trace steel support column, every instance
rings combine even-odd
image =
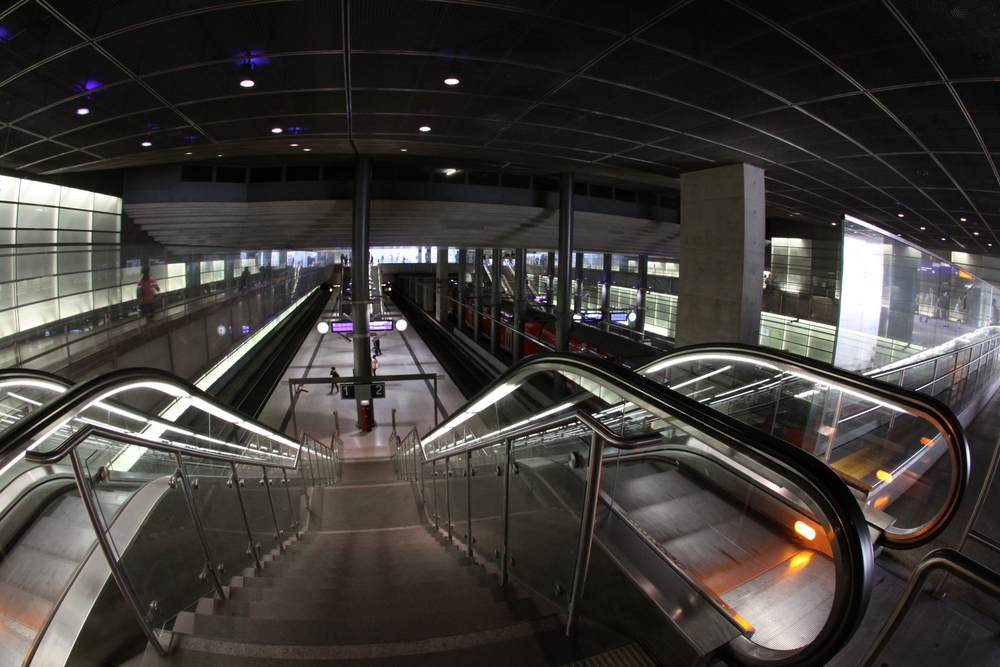
[[[583,252],[576,252],[575,257],[574,277],[575,281],[573,304],[573,313],[580,313],[582,309],[582,302],[584,290],[583,272],[584,256]]]
[[[438,252],[436,270],[436,316],[439,323],[446,324],[448,317],[448,297],[450,290],[450,285],[448,277],[448,263],[449,247],[439,247]]]
[[[636,318],[634,324],[634,330],[641,332],[644,330],[646,305],[646,297],[648,277],[648,255],[638,255],[638,264],[637,289],[635,307]]]
[[[574,177],[571,172],[565,172],[560,175],[559,210],[557,285],[558,292],[556,310],[556,351],[567,352],[569,345],[569,332],[572,324],[571,275],[573,231],[573,197]]]
[[[492,355],[496,356],[500,348],[499,342],[500,336],[500,315],[502,296],[502,272],[503,252],[501,248],[493,248],[492,253],[490,312],[490,350]]]
[[[465,302],[465,298],[467,287],[467,281],[466,277],[467,271],[467,248],[459,248],[458,255],[458,266],[457,297],[458,301],[456,313],[457,317],[456,326],[458,330],[464,329]]]
[[[354,375],[363,378],[371,377],[371,365],[369,289],[370,192],[370,184],[372,160],[371,156],[357,156],[355,172],[353,206],[352,243],[352,307]],[[358,425],[367,424],[367,420],[362,419],[362,397],[356,400],[356,410]]]
[[[473,291],[473,305],[474,309],[473,318],[473,339],[476,343],[480,343],[482,338],[482,319],[481,314],[483,309],[484,293],[484,269],[485,253],[483,248],[476,248],[475,253],[474,282]]]
[[[527,253],[525,248],[518,248],[515,252],[515,274],[514,297],[514,316],[516,331],[513,342],[513,362],[524,357],[524,338],[527,303],[526,295],[527,261]]]
[[[610,327],[611,280],[612,268],[612,254],[608,253],[603,255],[603,266],[601,282],[601,329],[604,331],[609,331]]]

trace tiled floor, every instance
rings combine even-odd
[[[401,437],[415,427],[422,434],[429,432],[435,423],[435,415],[432,382],[419,380],[389,382],[386,386],[386,398],[374,400],[377,426],[370,432],[362,433],[358,427],[355,400],[342,400],[338,394],[330,395],[328,385],[308,385],[295,402],[294,422],[289,407],[288,378],[328,378],[331,366],[335,365],[341,377],[352,374],[353,356],[351,342],[337,334],[320,335],[314,328],[305,342],[260,416],[261,421],[294,436],[294,427],[327,444],[334,429],[334,412],[338,415],[345,460],[389,456],[388,440],[392,429],[392,410],[396,409],[396,430]],[[433,374],[439,375],[437,417],[439,421],[467,402],[413,329],[401,333],[393,331],[382,336],[378,375]]]

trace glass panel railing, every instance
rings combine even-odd
[[[945,529],[959,503],[968,474],[968,457],[960,423],[946,407],[926,397],[781,354],[742,346],[698,346],[674,352],[640,370],[648,377],[711,408],[790,443],[828,465],[864,497],[863,504],[870,521],[885,531],[886,545],[910,548],[926,542]]]
[[[816,658],[847,638],[857,624],[869,588],[870,536],[856,501],[840,479],[806,455],[616,366],[565,355],[540,355],[519,364],[423,439],[425,481],[444,460],[470,454],[473,466],[471,513],[476,552],[485,559],[500,559],[501,573],[509,573],[569,611],[572,622],[585,511],[596,428],[602,429],[599,440],[611,437],[644,443],[641,450],[607,448],[600,454],[604,472],[598,483],[609,517],[599,522],[598,537],[617,545],[623,534],[613,526],[621,524],[654,560],[639,555],[630,563],[653,582],[666,566],[727,624],[733,638],[728,650],[760,661]],[[436,497],[425,483],[425,502]],[[462,522],[453,515],[440,521]]]

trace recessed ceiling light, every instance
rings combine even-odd
[[[978,236],[979,234],[979,232],[977,231],[973,233],[975,234],[974,235]]]
[[[941,238],[942,241],[946,241],[946,238]]]
[[[403,152],[408,152],[408,149],[404,148],[401,148],[400,151]]]
[[[291,143],[290,146],[293,147],[297,147],[300,145],[297,143]]]
[[[449,176],[455,174],[458,170],[454,168],[450,168],[445,170],[445,175]]]
[[[456,85],[460,83],[459,79],[454,77],[450,77],[443,80],[446,85],[452,86]]]
[[[192,152],[186,152],[186,155],[192,155]]]
[[[271,129],[271,133],[279,134],[283,132],[283,129],[280,127],[276,127]]]
[[[309,152],[312,150],[309,148],[303,148],[303,151],[305,152]]]
[[[961,218],[960,219],[961,222],[966,222],[967,220],[967,218],[963,217]]]
[[[152,146],[152,143],[149,141],[145,141],[140,144],[144,147],[148,147]]]
[[[76,110],[76,114],[79,115],[86,115],[90,113],[90,109],[86,107],[81,107]]]
[[[897,215],[899,216],[897,217],[903,218],[905,214],[901,213]]]
[[[836,226],[837,224],[836,222],[832,222],[831,224],[832,226]]]
[[[431,127],[429,126],[421,126],[419,129],[419,131],[423,132],[427,132],[431,131]]]
[[[926,230],[926,227],[925,226],[921,226],[920,228],[922,231]]]
[[[238,69],[239,83],[240,86],[246,88],[250,88],[254,86],[255,82],[252,75],[253,69],[252,65],[249,61],[241,64]]]

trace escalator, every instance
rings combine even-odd
[[[865,611],[872,584],[874,549],[893,525],[859,498],[858,492],[820,458],[652,380],[604,362],[555,354],[535,356],[515,366],[416,445],[424,461],[416,472],[431,520],[448,527],[482,558],[493,561],[539,593],[571,610],[577,550],[598,430],[583,423],[590,419],[615,436],[654,438],[641,448],[606,447],[601,455],[594,558],[599,575],[589,579],[582,603],[585,612],[635,634],[662,659],[693,665],[719,657],[739,665],[818,665],[827,663],[850,638]],[[961,429],[945,407],[903,393],[893,403],[910,407],[908,434],[932,432],[943,449],[962,450]],[[867,387],[851,385],[852,396],[863,397]],[[885,393],[868,396],[887,401]],[[961,461],[960,452],[945,457]]]
[[[579,611],[641,641],[663,664],[698,664],[721,658],[734,665],[823,665],[850,639],[866,609],[872,585],[873,547],[887,531],[849,485],[821,458],[651,379],[603,361],[572,355],[545,354],[519,362],[427,436],[410,438],[398,465],[411,461],[427,516],[475,557],[547,598],[572,619]],[[40,471],[50,485],[19,491],[9,484],[0,494],[20,493],[20,501],[3,505],[30,514],[8,524],[22,526],[3,543],[14,579],[32,555],[68,573],[67,583],[30,590],[48,581],[39,571],[29,576],[18,606],[27,613],[10,619],[3,632],[21,634],[23,642],[10,642],[13,664],[62,664],[67,662],[118,664],[146,643],[166,651],[165,634],[179,613],[207,594],[225,595],[224,586],[300,531],[308,486],[325,482],[320,471],[327,451],[294,442],[245,417],[188,384],[160,371],[119,371],[75,387],[11,386],[20,403],[9,403],[3,470],[22,467],[21,481]],[[952,423],[927,406],[908,414],[911,434],[932,430],[941,447],[964,446]],[[77,553],[48,553],[56,535],[79,533]],[[67,509],[81,506],[77,489],[85,489],[86,524]],[[594,539],[579,584],[583,535]]]

